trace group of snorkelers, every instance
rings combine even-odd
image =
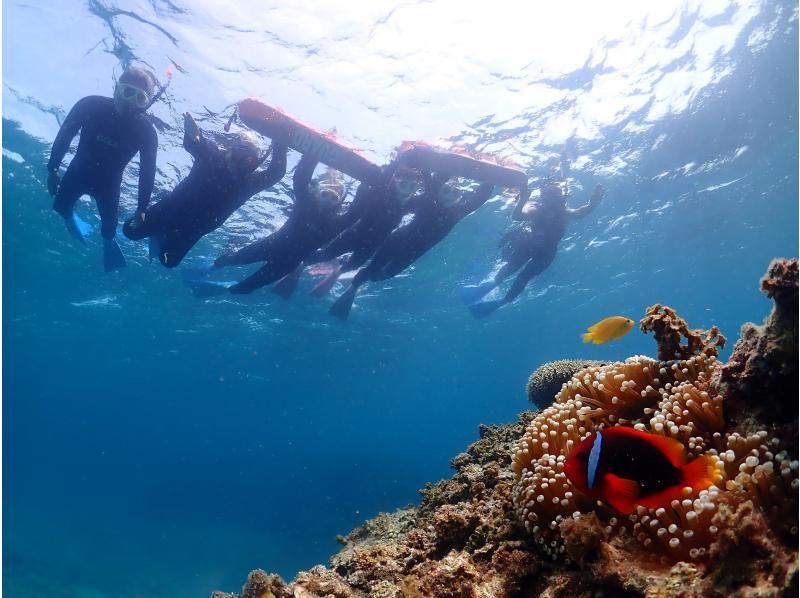
[[[64,218],[69,233],[82,242],[92,228],[73,212],[77,200],[86,193],[95,199],[100,218],[106,272],[124,267],[126,261],[115,239],[123,171],[132,158],[139,153],[138,207],[133,217],[123,223],[123,234],[131,240],[148,239],[150,254],[168,268],[176,267],[203,236],[217,229],[251,197],[275,185],[286,175],[288,140],[275,136],[269,152],[262,152],[257,137],[250,131],[234,135],[221,146],[204,134],[191,115],[185,112],[183,145],[194,161],[189,174],[151,206],[156,168],[157,132],[146,112],[165,90],[150,71],[132,66],[120,75],[112,98],[91,95],[78,101],[66,117],[54,141],[48,167],[48,190],[54,198],[54,210]],[[452,173],[411,166],[404,152],[380,169],[380,176],[360,183],[352,201],[345,203],[347,192],[342,174],[331,169],[314,179],[318,160],[310,153],[303,153],[293,175],[293,204],[287,221],[275,232],[234,252],[223,254],[189,281],[198,297],[222,293],[250,293],[271,283],[275,292],[288,300],[305,268],[324,263],[326,276],[311,292],[319,297],[328,293],[343,273],[355,272],[347,288],[331,307],[331,314],[346,319],[357,292],[367,282],[386,280],[400,274],[447,235],[459,221],[483,205],[494,193],[494,184],[478,179],[470,192],[463,192]],[[576,209],[566,207],[565,174],[541,181],[539,197],[530,202],[527,193],[520,193],[512,217],[519,222],[501,240],[502,267],[483,284],[463,287],[460,296],[476,317],[483,317],[515,299],[531,279],[547,269],[570,220],[588,213],[602,198],[605,190],[598,185],[587,204]],[[208,281],[203,275],[223,267],[263,263],[253,274],[235,284]],[[80,131],[80,140],[74,156],[62,178],[58,172],[71,142]],[[484,298],[516,272],[516,278],[502,298],[488,301]]]

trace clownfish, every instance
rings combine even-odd
[[[634,324],[634,320],[620,316],[612,316],[602,320],[588,328],[588,332],[582,335],[583,342],[586,343],[600,344],[623,337],[631,330]]]
[[[706,489],[715,482],[715,461],[709,455],[696,458],[687,464],[685,447],[678,441],[662,436],[622,426],[615,426],[593,433],[572,450],[566,460],[564,469],[568,478],[579,491],[597,500],[601,500],[622,514],[631,514],[637,505],[653,508],[669,506],[672,500],[687,498],[683,488],[690,487],[696,492]]]

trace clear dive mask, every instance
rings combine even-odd
[[[144,90],[134,85],[122,82],[118,82],[115,88],[114,99],[118,106],[126,108],[130,111],[141,111],[147,109],[151,103],[151,95]]]
[[[437,200],[440,205],[444,207],[453,207],[459,202],[462,196],[462,191],[454,185],[446,184],[439,190]]]

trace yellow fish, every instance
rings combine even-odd
[[[583,342],[588,343],[599,344],[623,337],[631,330],[634,325],[634,321],[622,316],[612,316],[602,320],[588,328],[588,332],[582,335]]]

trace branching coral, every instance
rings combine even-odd
[[[710,356],[718,356],[718,349],[723,348],[726,340],[715,325],[707,331],[700,329],[689,329],[687,323],[670,307],[657,304],[647,308],[645,317],[640,322],[640,329],[644,332],[654,332],[658,348],[658,360],[667,361],[677,359],[687,359],[694,355],[701,353]],[[682,344],[681,338],[686,338],[686,345]]]
[[[545,408],[553,402],[555,396],[561,389],[564,383],[568,382],[578,372],[590,366],[599,366],[605,363],[600,361],[577,359],[563,359],[542,364],[529,377],[526,389],[528,400],[540,408]]]

